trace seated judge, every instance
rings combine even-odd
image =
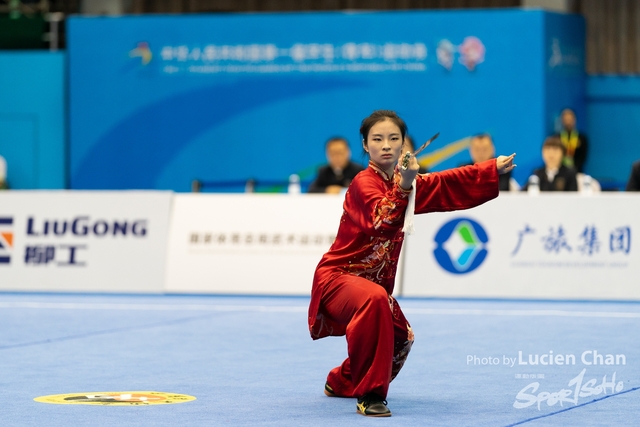
[[[627,183],[626,191],[640,191],[640,159],[632,164],[632,170]]]
[[[327,141],[325,151],[328,164],[319,168],[316,179],[309,186],[309,193],[317,193],[338,194],[345,188],[349,186],[354,177],[365,168],[360,165],[351,161],[351,152],[347,140],[341,137],[333,137]]]
[[[7,189],[8,189],[8,185],[7,183],[6,176],[7,168],[5,159],[1,156],[0,157],[0,190]]]
[[[534,171],[533,174],[537,176],[539,180],[539,187],[540,191],[578,191],[577,177],[576,170],[563,164],[563,159],[565,155],[565,148],[562,142],[558,136],[550,136],[545,141],[542,148],[542,155],[545,166]]]
[[[476,164],[486,161],[495,157],[495,147],[491,135],[487,133],[483,133],[472,136],[469,148],[469,153],[472,161],[464,165]],[[499,191],[516,191],[520,190],[520,187],[516,181],[511,176],[511,172],[508,172],[499,176]]]

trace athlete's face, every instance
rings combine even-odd
[[[365,149],[369,152],[370,159],[390,174],[393,170],[397,163],[402,151],[403,141],[401,132],[398,126],[389,120],[383,120],[372,126],[369,132],[367,139],[364,144]]]

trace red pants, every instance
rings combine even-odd
[[[397,302],[382,286],[360,277],[344,274],[325,285],[320,308],[322,314],[335,322],[347,325],[346,330],[346,337],[348,349],[348,358],[339,366],[330,371],[327,382],[336,395],[344,397],[359,397],[372,392],[386,399],[389,385],[401,369],[413,343],[413,333]]]

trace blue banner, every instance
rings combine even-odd
[[[545,24],[550,15],[541,11],[498,10],[492,11],[268,14],[70,18],[69,25],[71,156],[71,187],[81,189],[134,188],[188,191],[192,180],[228,181],[249,179],[282,181],[295,172],[305,180],[313,178],[317,166],[325,162],[324,143],[330,136],[341,135],[349,139],[355,161],[365,163],[358,131],[361,120],[376,109],[394,109],[408,122],[410,133],[418,143],[440,131],[440,137],[419,160],[434,171],[468,162],[468,136],[482,132],[492,133],[498,153],[518,152],[517,178],[522,182],[540,162],[540,147],[545,136],[554,129],[547,96],[550,27],[572,27],[584,41],[583,19],[575,16],[554,15],[553,22]],[[581,92],[571,100],[583,96],[584,86],[567,90]],[[583,55],[578,65],[566,64],[581,71]]]
[[[0,53],[0,156],[5,158],[7,165],[7,181],[11,189],[62,189],[66,187],[66,124],[65,109],[66,105],[65,56],[62,52],[47,52],[27,51],[15,52],[5,51]]]

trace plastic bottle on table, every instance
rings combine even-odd
[[[288,194],[300,194],[301,192],[300,177],[296,174],[291,174],[289,178],[288,190]]]
[[[593,194],[592,183],[592,179],[590,175],[584,175],[583,179],[582,180],[582,186],[580,194],[582,195],[589,196]]]
[[[539,195],[540,191],[539,184],[539,178],[538,176],[534,174],[529,177],[527,191],[530,196],[535,196]]]

